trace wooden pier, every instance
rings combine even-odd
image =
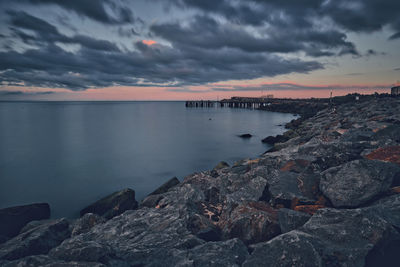
[[[243,108],[256,109],[268,106],[273,98],[263,98],[241,97],[232,97],[232,98],[219,101],[212,101],[208,100],[206,101],[202,100],[196,101],[186,101],[185,107],[195,108],[208,108],[217,106],[221,107],[238,108]]]

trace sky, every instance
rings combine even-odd
[[[220,99],[235,96],[259,96],[272,94],[276,97],[329,97],[331,90],[336,96],[351,93],[386,93],[400,81],[400,0],[394,0],[216,0],[131,0],[0,0],[0,100],[167,100]]]

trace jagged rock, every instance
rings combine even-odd
[[[278,219],[280,227],[282,233],[285,233],[296,229],[300,227],[306,223],[311,217],[312,216],[308,214],[303,212],[300,212],[284,208],[278,210]]]
[[[8,241],[0,246],[0,259],[13,260],[32,255],[46,254],[49,250],[57,246],[64,240],[70,236],[69,225],[68,221],[65,219],[59,219],[42,224],[19,235]]]
[[[248,133],[244,134],[238,135],[240,138],[247,139],[252,137],[252,135]]]
[[[362,159],[364,160],[355,160],[336,167],[331,168],[323,172],[320,183],[320,190],[332,203],[336,207],[357,207],[373,199],[389,189],[395,176],[400,170],[400,168],[392,164],[382,162]]]
[[[162,195],[150,195],[143,199],[140,205],[141,207],[145,207],[152,208],[156,207],[159,202],[163,197]]]
[[[271,266],[364,266],[371,252],[378,250],[385,244],[400,241],[400,234],[393,228],[391,224],[365,209],[346,210],[322,209],[317,212],[306,224],[297,230],[294,230],[281,235],[267,242],[261,243],[254,246],[254,251],[243,266],[260,266],[267,262]]]
[[[280,230],[277,219],[277,212],[268,205],[262,202],[248,202],[240,205],[231,212],[227,214],[223,214],[218,224],[222,230],[222,234],[225,239],[238,238],[247,244],[252,244],[271,239],[280,233]]]
[[[30,221],[48,219],[50,216],[50,208],[49,204],[45,203],[37,203],[28,205],[11,207],[2,209],[0,209],[0,236],[3,236],[3,242],[10,238],[16,236],[25,225]]]
[[[306,200],[299,188],[298,179],[297,180],[298,174],[291,172],[283,172],[277,171],[268,177],[268,189],[270,193],[271,197],[271,201],[273,205],[282,205],[285,207],[290,208],[292,203],[293,198],[299,199]]]
[[[373,139],[378,141],[386,139],[390,139],[398,143],[400,143],[400,126],[397,124],[393,124],[378,131],[373,135]]]
[[[154,191],[148,195],[154,195],[161,194],[166,192],[171,188],[179,184],[180,182],[177,177],[173,177]]]
[[[98,224],[106,222],[104,218],[92,213],[87,213],[78,219],[76,221],[73,225],[72,232],[71,231],[72,236],[78,235],[82,233],[88,232],[92,227]]]
[[[214,170],[218,170],[229,167],[229,164],[224,161],[222,161],[218,163],[214,168]]]
[[[100,263],[90,262],[79,262],[71,261],[65,262],[67,261],[56,260],[45,255],[39,255],[35,256],[30,256],[17,260],[5,263],[0,262],[0,266],[7,267],[31,267],[35,266],[58,267],[93,267],[101,267],[106,266]]]
[[[323,266],[321,257],[318,251],[321,245],[317,239],[308,234],[301,232],[295,230],[281,235],[267,242],[257,244],[252,246],[253,252],[249,258],[243,263],[243,267],[263,266],[278,267],[288,267],[292,266],[305,267],[321,267]]]
[[[366,154],[366,158],[373,160],[380,160],[380,161],[396,163],[400,165],[400,146],[389,146],[387,147],[378,148],[367,155]]]
[[[221,238],[220,228],[219,230],[212,222],[212,220],[208,219],[202,215],[198,214],[194,214],[189,218],[187,228],[194,234],[201,239],[205,240],[206,241],[219,241]]]
[[[216,267],[225,266],[240,266],[245,260],[248,256],[248,252],[246,246],[240,240],[236,239],[231,240],[218,242],[210,242],[196,247],[192,249],[187,252],[182,252],[177,255],[177,259],[182,258],[177,262],[175,266],[212,266]]]
[[[127,210],[133,210],[137,208],[138,204],[135,198],[135,191],[129,188],[121,191],[116,192],[96,202],[85,208],[80,211],[80,215],[82,216],[87,213],[93,213],[102,216],[107,219],[109,219],[113,217],[121,214]]]

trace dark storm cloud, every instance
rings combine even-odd
[[[351,2],[342,0],[298,0],[294,1],[262,0],[235,1],[231,0],[169,0],[172,8],[180,7],[179,12],[190,9],[190,16],[179,16],[175,19],[164,17],[158,20],[147,22],[133,16],[132,9],[124,5],[130,1],[92,0],[18,0],[20,7],[6,12],[6,33],[2,33],[0,57],[0,81],[3,85],[57,87],[79,90],[117,85],[136,86],[160,86],[174,88],[180,86],[200,85],[219,81],[252,79],[294,73],[305,73],[324,68],[323,64],[318,61],[320,57],[335,57],[349,55],[356,57],[381,55],[373,49],[361,54],[354,43],[350,42],[347,37],[348,32],[372,32],[388,25],[393,31],[392,39],[400,38],[400,19],[394,14],[399,1],[356,0]],[[69,26],[69,17],[59,18],[68,14],[50,6],[54,5],[103,24],[89,35],[91,28],[80,29],[76,24]],[[50,23],[45,16],[36,17],[29,13],[29,8],[37,6],[51,9],[59,27]],[[68,35],[64,32],[67,27],[74,30]],[[141,42],[150,37],[157,41]],[[99,32],[103,39],[93,38]],[[108,36],[107,30],[114,34]],[[163,0],[157,4],[168,2]]]
[[[67,36],[60,33],[55,26],[43,20],[23,12],[9,11],[12,32],[25,42],[36,46],[37,48],[27,50],[23,52],[12,51],[0,52],[0,81],[10,85],[22,84],[26,86],[55,87],[68,88],[74,90],[82,90],[94,87],[105,87],[114,85],[161,86],[194,85],[233,79],[249,79],[267,76],[273,76],[295,72],[304,73],[323,68],[322,64],[315,61],[287,60],[275,55],[264,53],[251,53],[233,46],[222,46],[212,50],[199,46],[180,47],[177,43],[171,47],[159,44],[147,45],[141,42],[135,42],[136,50],[131,51],[121,50],[113,43],[107,40],[100,40],[82,35]],[[82,47],[74,53],[63,50],[57,43],[67,44],[78,44]],[[30,33],[23,31],[28,29]]]
[[[53,5],[57,5],[63,8],[68,10],[73,11],[82,16],[84,16],[94,20],[106,24],[119,24],[130,23],[135,21],[132,11],[127,7],[119,6],[115,4],[113,0],[21,0],[19,1],[35,4]],[[110,15],[110,11],[115,14]]]
[[[390,40],[400,38],[400,18],[397,11],[400,10],[400,1],[396,0],[356,0],[352,1],[344,0],[299,0],[293,1],[271,0],[258,0],[238,1],[224,0],[218,1],[218,4],[214,4],[215,0],[169,0],[169,2],[181,7],[195,8],[205,12],[218,14],[233,21],[239,22],[243,24],[261,25],[265,23],[282,28],[286,27],[305,28],[312,26],[315,19],[319,22],[324,18],[329,18],[336,24],[345,30],[357,32],[371,32],[380,30],[386,25],[392,28],[396,33],[390,36]]]
[[[60,33],[56,27],[47,22],[43,20],[28,14],[22,11],[14,12],[16,11],[10,11],[6,12],[11,16],[11,30],[26,43],[33,44],[41,45],[49,43],[59,42],[67,44],[79,44],[84,47],[91,49],[109,51],[115,51],[119,50],[115,44],[105,40],[100,40],[92,38],[87,36],[81,35],[77,35],[70,37],[64,35]],[[20,30],[25,29],[33,31],[36,35],[30,35]]]
[[[358,55],[355,46],[350,42],[346,41],[346,35],[340,32],[333,30],[322,31],[314,29],[301,30],[295,29],[285,31],[270,29],[266,37],[256,37],[251,33],[245,30],[241,27],[233,27],[230,25],[220,23],[208,16],[196,16],[189,25],[185,27],[178,23],[155,24],[150,28],[154,34],[172,42],[175,46],[182,46],[186,45],[211,49],[219,49],[225,47],[237,48],[249,52],[277,52],[284,53],[304,51],[307,55],[315,57],[324,56],[331,56],[335,54],[331,49],[338,49],[340,55],[349,54]]]

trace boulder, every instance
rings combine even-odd
[[[0,209],[0,237],[3,236],[3,242],[10,238],[16,236],[25,225],[30,221],[48,219],[50,216],[50,208],[49,204],[45,203],[37,203],[28,205],[11,207],[2,209]]]
[[[154,195],[161,194],[166,192],[171,188],[179,184],[180,182],[177,177],[173,177],[154,191],[148,195]]]
[[[400,170],[400,168],[394,164],[363,159],[361,160],[355,160],[327,170],[323,172],[320,182],[320,190],[331,202],[336,207],[357,207],[373,199],[389,189],[392,183],[393,179]]]
[[[296,229],[304,225],[311,217],[312,216],[308,214],[303,212],[300,212],[284,208],[282,208],[278,210],[278,219],[280,227],[282,233],[285,233]]]
[[[326,209],[321,209],[303,226],[296,230],[291,231],[281,235],[267,242],[260,243],[252,247],[255,250],[242,266],[262,266],[267,262],[269,266],[366,266],[370,266],[369,264],[374,257],[377,251],[383,253],[387,252],[388,244],[396,244],[400,239],[400,234],[385,220],[365,209],[344,210]],[[394,265],[383,265],[386,266],[396,266]],[[388,247],[392,249],[393,246]]]
[[[243,263],[243,267],[263,266],[276,267],[286,266],[307,267],[323,267],[322,260],[318,248],[321,246],[318,240],[310,235],[299,231],[291,231],[281,235],[267,242],[257,244],[251,247],[253,250],[250,257]]]
[[[109,219],[113,217],[121,214],[127,210],[133,210],[137,208],[138,204],[135,198],[135,191],[129,188],[121,191],[116,192],[96,202],[85,208],[80,211],[80,215],[82,216],[87,213],[93,213],[102,216],[107,219]]]
[[[246,244],[252,244],[268,240],[280,234],[280,228],[277,219],[277,212],[267,204],[263,202],[247,202],[249,203],[244,203],[235,208],[232,212],[222,215],[218,225],[222,230],[222,235],[224,239],[238,238]]]
[[[59,219],[44,223],[17,236],[3,244],[0,245],[0,259],[10,260],[14,260],[28,256],[34,255],[45,254],[49,252],[49,250],[59,245],[64,240],[70,237],[69,222],[65,219]]]
[[[140,204],[141,207],[155,208],[159,202],[163,197],[162,195],[150,195],[145,198],[144,198]]]
[[[269,136],[263,139],[262,140],[263,143],[268,143],[266,144],[274,145],[276,143],[281,143],[285,142],[289,140],[289,138],[283,135],[278,135],[274,136]]]
[[[229,167],[229,164],[224,161],[222,161],[218,163],[214,168],[214,170],[218,170]]]
[[[72,227],[72,236],[73,236],[88,232],[91,228],[98,224],[103,223],[106,221],[104,218],[96,214],[90,213],[86,213],[80,218],[75,221]]]

